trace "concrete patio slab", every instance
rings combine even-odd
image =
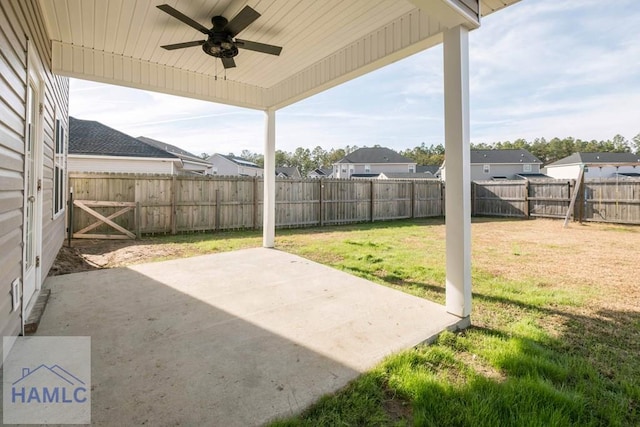
[[[204,425],[241,426],[260,425],[275,418],[298,413],[326,393],[334,392],[390,354],[428,340],[446,328],[455,328],[462,320],[447,313],[443,306],[385,287],[282,251],[258,248],[184,259],[53,277],[46,282],[52,294],[37,335],[92,336],[92,421],[98,425]]]

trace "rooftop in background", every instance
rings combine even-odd
[[[147,137],[141,136],[136,138],[145,143],[175,155],[179,157],[183,157],[195,161],[206,162],[206,160],[178,147],[171,144],[153,139]]]
[[[207,161],[211,161],[212,158],[216,155],[218,155],[227,159],[241,166],[250,167],[261,169],[261,167],[255,163],[248,160],[242,158],[229,155],[225,155],[218,153],[216,153],[208,158]]]
[[[388,148],[382,147],[372,147],[370,148],[366,147],[364,148],[360,148],[349,154],[337,162],[338,163],[376,164],[383,163],[406,163],[410,164],[416,162]]]
[[[640,164],[640,156],[632,153],[595,152],[577,152],[546,166],[554,166],[580,164],[612,164],[619,163],[623,164],[636,163]]]
[[[69,154],[77,154],[111,156],[150,158],[166,158],[175,159],[177,156],[102,124],[96,121],[82,120],[69,116]]]
[[[440,165],[417,165],[416,168],[416,173],[430,173],[434,175],[440,170]]]
[[[296,167],[276,167],[276,175],[282,175],[288,178],[301,178],[300,170]]]
[[[521,163],[542,164],[542,162],[535,156],[526,150],[524,149],[508,149],[504,150],[492,149],[487,150],[470,150],[470,158],[471,164],[517,164]]]
[[[515,176],[524,179],[549,179],[552,178],[545,174],[541,173],[520,173]]]
[[[436,177],[430,172],[415,173],[403,172],[384,172],[379,175],[385,177],[388,179],[414,180],[418,180],[435,179]]]

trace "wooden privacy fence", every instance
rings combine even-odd
[[[130,238],[144,234],[258,228],[262,226],[263,183],[261,178],[169,176],[121,174],[70,174],[69,185],[73,190],[74,208],[70,215],[73,225],[70,230],[74,237]],[[396,181],[392,180],[276,179],[276,227],[299,227],[397,219],[443,216],[444,184],[437,180]],[[520,180],[516,181],[479,181],[472,184],[472,215],[528,218],[533,217],[564,218],[576,188],[575,180],[547,180],[533,181]],[[640,224],[640,179],[585,180],[571,213],[578,220],[633,224]]]
[[[477,181],[472,184],[472,215],[514,217],[536,217],[565,218],[576,188],[576,180],[537,180],[527,181],[520,180],[516,181]],[[579,186],[579,192],[576,196],[576,201],[570,214],[577,220],[584,221],[609,222],[627,224],[640,224],[640,179],[611,178],[586,180]]]
[[[91,231],[103,237],[114,235],[114,227],[120,236],[127,235],[123,230],[136,234],[164,233],[251,228],[261,228],[262,222],[263,183],[262,178],[208,176],[204,177],[119,174],[69,174],[69,186],[73,191],[73,199],[91,207],[94,212],[90,212],[76,204],[72,214],[72,231],[77,237]],[[395,219],[433,217],[443,215],[442,184],[436,180],[407,181],[371,180],[309,179],[304,180],[276,179],[276,227],[299,227]],[[125,206],[135,208],[124,211]]]

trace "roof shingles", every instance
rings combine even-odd
[[[338,163],[370,164],[385,163],[402,163],[415,164],[416,162],[390,149],[382,147],[367,147],[358,149],[342,158]]]
[[[158,158],[177,159],[175,155],[162,150],[100,123],[96,121],[82,120],[73,117],[69,117],[69,154],[77,154],[105,156]]]
[[[640,156],[632,153],[599,152],[598,152],[577,152],[550,164],[546,167],[555,166],[579,164],[591,164],[630,163],[636,163],[640,164]]]
[[[470,160],[471,164],[518,164],[522,163],[541,164],[543,162],[525,149],[490,149],[486,150],[470,150]]]

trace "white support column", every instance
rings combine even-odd
[[[265,110],[265,133],[264,156],[264,180],[263,203],[263,247],[269,248],[273,248],[275,243],[275,200],[276,194],[275,187],[276,183],[275,168],[275,110]]]
[[[446,188],[446,305],[447,311],[460,317],[468,317],[471,312],[471,253],[470,148],[468,48],[468,30],[461,26],[444,31],[444,84],[445,126]]]

